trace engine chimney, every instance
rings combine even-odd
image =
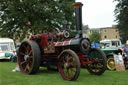
[[[76,38],[81,38],[82,36],[82,8],[83,4],[81,2],[77,2],[73,5],[75,9],[76,23],[76,29],[77,33]]]

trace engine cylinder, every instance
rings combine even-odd
[[[72,39],[71,43],[70,44],[70,49],[71,49],[78,53],[87,54],[89,53],[91,48],[91,44],[89,40],[86,38],[79,38],[77,39]]]

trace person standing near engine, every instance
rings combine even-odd
[[[128,59],[128,41],[127,39],[126,43],[122,48],[125,55],[126,59]]]

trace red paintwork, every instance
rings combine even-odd
[[[128,60],[126,64],[128,65]]]
[[[75,9],[76,8],[80,8],[84,5],[80,3],[78,3],[73,5]]]
[[[42,34],[32,35],[30,39],[31,40],[37,37],[42,37],[40,44],[40,46],[44,46],[42,47],[47,46],[48,46],[48,40],[46,39],[51,38],[54,36],[54,35],[50,33],[44,33],[46,34]],[[63,46],[70,45],[72,39],[68,39],[62,42],[55,42],[49,44],[52,46],[56,46],[54,47],[59,46]]]
[[[55,42],[55,46],[57,47],[58,46],[63,46],[70,45],[72,39],[68,39],[62,42]]]
[[[89,56],[88,55],[78,54],[80,60],[81,66],[87,66],[85,65],[94,63],[94,61],[90,61],[89,58]]]
[[[44,34],[38,34],[36,35],[32,35],[30,39],[31,40],[36,37],[42,37],[44,39],[41,39],[40,46],[48,46],[48,40],[47,40],[49,36],[50,38],[50,35]]]

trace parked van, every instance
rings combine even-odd
[[[101,49],[106,49],[104,50],[108,49],[113,50],[117,50],[118,48],[122,48],[122,45],[121,40],[117,39],[113,39],[109,40],[104,40],[100,41]]]
[[[7,38],[0,38],[0,59],[12,59],[10,58],[14,55],[16,55],[16,51],[13,39]]]
[[[114,55],[117,54],[118,49],[123,47],[122,46],[121,40],[117,39],[112,39],[110,40],[104,40],[100,41],[100,46],[102,51],[106,54],[107,60],[107,68],[110,70],[115,70],[116,69],[115,64]]]

